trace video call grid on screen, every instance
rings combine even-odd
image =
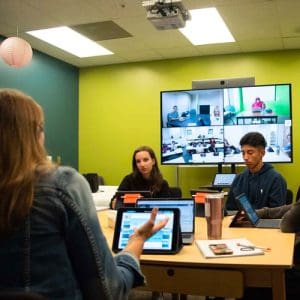
[[[178,165],[223,164],[243,163],[239,142],[242,136],[251,131],[257,131],[263,134],[267,142],[266,154],[263,158],[265,162],[274,162],[289,163],[293,162],[292,148],[291,84],[273,84],[271,85],[253,86],[233,88],[197,89],[161,92],[161,163]],[[260,98],[263,103],[261,110],[254,104],[256,98]]]
[[[143,249],[146,250],[171,250],[172,248],[173,233],[174,219],[174,212],[170,210],[166,210],[162,212],[159,211],[156,218],[156,222],[157,222],[168,217],[169,220],[165,227],[159,231],[145,242]],[[118,249],[123,249],[127,245],[129,237],[133,233],[134,229],[140,226],[149,220],[151,212],[137,212],[133,210],[129,210],[123,213],[121,223],[120,236],[118,244]]]

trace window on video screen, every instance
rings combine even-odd
[[[161,164],[194,164],[243,163],[239,141],[244,134],[251,131],[258,131],[263,134],[267,142],[266,154],[264,158],[265,162],[292,162],[292,131],[291,108],[291,84],[275,84],[271,85],[229,88],[222,88],[199,90],[161,91]]]

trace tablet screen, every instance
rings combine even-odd
[[[147,208],[128,208],[126,209],[119,209],[117,214],[117,218],[113,243],[113,250],[117,252],[123,249],[127,244],[129,238],[134,231],[135,228],[139,227],[147,221],[150,217],[151,209]],[[179,214],[179,209],[160,209],[157,214],[156,221],[157,222],[167,217],[169,220],[165,227],[159,231],[145,242],[143,250],[144,253],[151,252],[161,252],[172,251],[174,247],[174,231],[175,218],[179,219],[179,217],[174,214]]]

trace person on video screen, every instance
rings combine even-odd
[[[259,98],[261,97],[256,97],[256,98],[252,105],[252,111],[255,112],[259,112],[263,111],[266,107],[265,103]]]
[[[168,119],[169,123],[171,121],[179,120],[180,119],[178,111],[178,109],[177,105],[174,105],[173,107],[173,111],[169,113],[168,114]]]

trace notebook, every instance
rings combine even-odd
[[[154,199],[148,198],[144,198],[142,199],[138,199],[136,205],[138,207],[151,208],[155,207],[162,208],[179,208],[180,212],[180,223],[182,239],[183,244],[192,244],[194,240],[195,224],[195,203],[194,199],[186,198],[188,199],[182,198],[175,199],[167,198],[159,198]]]
[[[261,247],[257,247],[253,245],[250,241],[244,238],[238,238],[236,239],[232,239],[210,240],[196,240],[195,243],[200,250],[202,254],[205,258],[221,258],[228,257],[243,256],[264,255],[266,249],[262,249]]]
[[[230,188],[231,185],[236,176],[236,174],[234,173],[216,173],[214,179],[212,183],[212,187],[219,188]]]
[[[236,197],[236,199],[244,212],[246,217],[253,226],[259,228],[280,228],[280,225],[281,219],[260,219],[255,210],[252,206],[246,194],[243,193]]]

